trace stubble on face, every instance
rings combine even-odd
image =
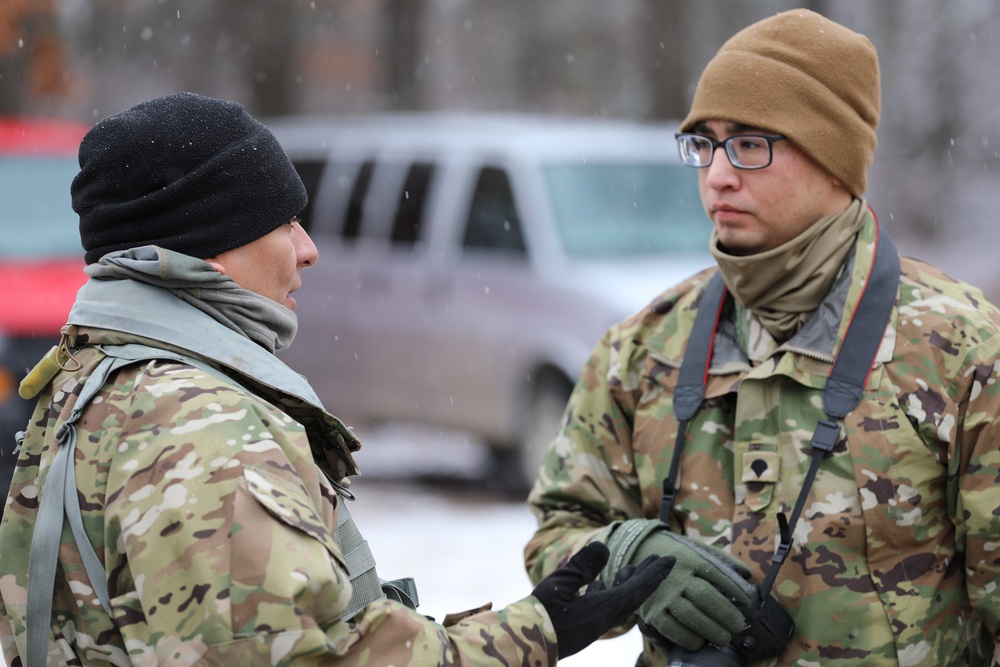
[[[787,243],[823,217],[846,209],[853,198],[843,186],[789,140],[774,142],[771,165],[762,169],[752,170],[739,169],[731,165],[724,151],[717,150],[711,165],[699,171],[699,187],[704,208],[715,228],[720,243],[725,251],[738,256],[747,256],[768,251]],[[707,121],[696,125],[694,131],[721,141],[738,134],[770,134],[774,132],[721,121]]]

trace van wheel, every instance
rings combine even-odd
[[[522,496],[527,494],[534,482],[550,443],[557,434],[561,418],[573,387],[571,382],[563,376],[555,373],[548,373],[540,376],[534,385],[530,400],[526,404],[527,411],[520,441],[512,445],[491,448],[490,477],[504,491]]]

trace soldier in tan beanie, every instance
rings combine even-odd
[[[880,110],[880,76],[876,50],[866,37],[847,29],[809,10],[794,10],[750,26],[727,41],[703,72],[690,110],[680,129],[690,133],[701,121],[722,120],[781,134],[837,179],[854,196],[861,196],[866,188],[867,171],[873,161]]]
[[[903,665],[914,667],[1000,664],[1000,458],[996,455],[1000,434],[1000,313],[979,290],[914,259],[900,258],[863,196],[874,151],[880,110],[880,74],[876,50],[867,38],[810,10],[796,9],[763,19],[732,36],[706,66],[677,138],[682,161],[697,170],[702,203],[713,227],[710,249],[719,264],[664,292],[645,309],[610,329],[592,352],[528,500],[540,527],[524,551],[529,575],[538,581],[590,540],[607,542],[613,567],[626,566],[652,554],[674,554],[679,564],[637,613],[645,644],[640,665]],[[716,599],[692,581],[716,585],[726,567],[745,589]],[[695,547],[707,561],[682,575]],[[740,609],[734,621],[726,597]]]

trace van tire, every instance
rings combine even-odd
[[[524,404],[526,417],[522,423],[522,434],[518,441],[503,447],[491,447],[490,476],[496,486],[509,493],[522,496],[527,494],[535,480],[549,445],[558,432],[560,421],[573,387],[571,381],[560,373],[550,371],[539,375],[533,385],[529,400]]]

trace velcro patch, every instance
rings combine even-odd
[[[762,451],[748,451],[743,454],[742,469],[742,482],[746,483],[753,482],[761,482],[774,483],[778,481],[780,470],[780,456],[778,452]]]

